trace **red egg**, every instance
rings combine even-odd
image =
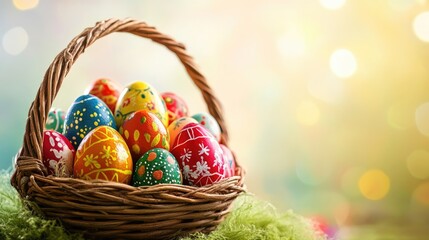
[[[70,142],[66,137],[59,133],[53,130],[45,130],[43,133],[43,154],[42,161],[44,165],[47,169],[49,174],[56,176],[63,177],[70,177],[73,172],[73,161],[75,153],[75,150]]]
[[[151,149],[156,148],[162,148],[168,151],[170,148],[169,140],[169,136],[167,130],[159,118],[154,114],[145,110],[139,110],[129,115],[125,120],[123,124],[119,129],[120,134],[121,134],[128,146],[132,155],[134,162],[136,162],[143,154]]]
[[[220,146],[223,152],[225,163],[225,173],[226,177],[236,176],[235,175],[235,168],[236,168],[234,156],[232,152],[229,148],[222,144],[220,144]]]
[[[111,80],[105,78],[101,78],[93,82],[88,88],[85,93],[86,94],[90,94],[95,96],[99,98],[104,102],[105,102],[108,107],[112,112],[113,113],[115,112],[115,108],[120,92],[119,87],[114,84]]]
[[[98,179],[128,184],[131,182],[133,164],[130,152],[125,142],[119,133],[111,127],[107,126],[99,126],[88,133],[82,141],[77,150],[74,162],[74,177],[86,180],[91,180]]]
[[[176,139],[175,144],[172,149],[171,152],[175,157],[179,164],[184,178],[184,183],[194,186],[203,186],[218,182],[226,177],[224,156],[221,148],[219,144],[216,140],[203,126],[194,123],[190,123],[181,130]]]
[[[171,123],[177,119],[188,115],[188,108],[186,102],[176,94],[170,92],[166,92],[161,94],[162,97],[166,105],[167,110],[168,114],[169,120],[168,124],[170,125]]]

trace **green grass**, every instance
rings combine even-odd
[[[204,239],[215,240],[230,239],[239,240],[274,239],[297,240],[322,240],[326,238],[314,232],[310,221],[290,211],[280,215],[271,204],[258,200],[254,197],[249,195],[243,195],[235,201],[233,210],[219,227],[209,235],[196,234],[184,239],[189,240],[199,240]],[[36,239],[57,239],[61,240],[76,239],[84,239],[81,235],[74,233],[70,233],[61,226],[59,222],[52,220],[46,220],[39,216],[33,214],[26,208],[15,190],[9,183],[10,174],[4,170],[0,172],[0,238],[5,240],[14,239],[31,240]]]

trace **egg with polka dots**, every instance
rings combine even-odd
[[[134,162],[135,162],[146,152],[151,149],[156,148],[162,148],[168,150],[170,149],[169,140],[169,136],[167,130],[161,121],[156,115],[151,112],[144,110],[140,110],[133,113],[126,118],[123,124],[119,129],[120,133],[125,140],[131,152]]]
[[[85,95],[82,95],[77,98],[69,109],[66,115],[64,125],[64,136],[71,142],[75,149],[77,149],[82,140],[91,130],[96,128],[99,126],[108,126],[116,129],[116,124],[112,113],[105,103],[95,96],[89,94]]]
[[[155,148],[148,151],[137,161],[133,175],[133,186],[149,186],[159,184],[182,184],[182,176],[177,162],[174,156],[168,151],[164,149],[160,148]]]
[[[140,81],[137,81],[132,83],[123,89],[118,99],[115,110],[115,118],[117,126],[120,127],[128,116],[134,112],[140,110],[146,110],[153,113],[160,119],[164,126],[168,126],[168,115],[167,110],[165,104],[162,99],[157,90],[148,83]]]

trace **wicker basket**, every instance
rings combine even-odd
[[[220,124],[222,132],[222,142],[227,145],[228,137],[226,128],[222,115],[220,103],[213,93],[207,82],[194,63],[192,57],[187,54],[184,46],[145,23],[130,19],[112,19],[99,22],[93,27],[88,28],[72,40],[64,50],[58,54],[46,72],[43,80],[29,111],[22,147],[16,158],[15,169],[11,182],[23,199],[29,199],[33,210],[41,211],[46,217],[59,219],[71,231],[83,231],[86,237],[96,238],[151,239],[168,239],[187,235],[194,232],[209,232],[215,229],[228,213],[232,202],[243,190],[243,178],[244,172],[238,163],[235,176],[214,184],[202,187],[164,184],[147,187],[135,187],[119,183],[98,180],[88,181],[71,178],[61,178],[48,175],[46,169],[42,163],[42,135],[48,112],[63,80],[81,53],[98,39],[114,32],[127,32],[141,37],[148,38],[166,47],[177,55],[190,77],[201,92],[210,112]]]

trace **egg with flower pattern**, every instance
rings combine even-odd
[[[203,186],[218,182],[226,177],[225,170],[226,169],[224,157],[221,147],[215,138],[202,126],[200,124],[190,123],[185,126],[180,132],[177,137],[174,145],[171,150],[172,153],[178,161],[185,183],[194,186]]]
[[[45,128],[48,130],[54,130],[60,133],[63,133],[63,129],[65,118],[65,112],[59,108],[51,108],[48,114],[47,120],[46,121]]]
[[[147,83],[138,81],[131,84],[124,89],[119,97],[115,110],[115,119],[118,127],[122,126],[123,123],[127,116],[134,112],[138,110],[146,110],[153,113],[160,119],[164,126],[168,126],[168,114],[164,103],[161,97],[156,90],[156,89]]]
[[[178,119],[177,119],[172,123],[169,125],[167,129],[168,131],[170,142],[170,147],[172,147],[175,142],[176,138],[179,133],[187,124],[192,123],[198,123],[194,118],[188,117],[183,117]]]
[[[220,127],[218,123],[214,117],[210,114],[206,112],[202,112],[200,113],[199,113],[192,115],[192,119],[193,118],[211,133],[216,139],[219,142],[221,138],[221,132]]]
[[[75,152],[75,150],[69,140],[61,134],[56,131],[52,130],[44,130],[43,135],[42,162],[47,169],[49,174],[60,177],[70,177],[73,173],[73,163]]]
[[[119,133],[114,129],[108,126],[99,126],[88,133],[82,141],[77,150],[73,166],[74,177],[86,180],[92,180],[97,179],[129,184],[132,177],[133,163],[130,152],[125,142]]]
[[[89,94],[87,95],[82,95],[77,98],[69,109],[65,118],[64,127],[64,135],[72,144],[76,150],[82,140],[91,130],[96,128],[96,127],[105,125],[116,129],[116,124],[112,113],[105,103],[95,96]]]
[[[130,150],[134,161],[135,162],[146,152],[154,148],[162,148],[168,150],[170,149],[169,140],[169,136],[167,131],[165,127],[159,119],[152,113],[145,110],[139,110],[129,115],[125,120],[123,124],[119,129],[120,134],[122,135]]]
[[[120,94],[120,92],[119,88],[114,82],[109,79],[105,78],[102,78],[95,81],[86,89],[85,94],[89,94],[93,95],[97,97],[105,103],[111,111],[113,114],[115,111],[115,109],[118,98]]]
[[[182,184],[182,176],[178,164],[176,160],[172,154],[166,150],[161,148],[155,148],[148,151],[137,161],[133,175],[133,186],[147,186],[159,184]]]
[[[174,121],[177,119],[188,115],[188,108],[186,102],[180,97],[177,94],[169,92],[165,92],[161,94],[161,95],[166,105],[168,116],[169,121],[168,124],[169,125]]]

